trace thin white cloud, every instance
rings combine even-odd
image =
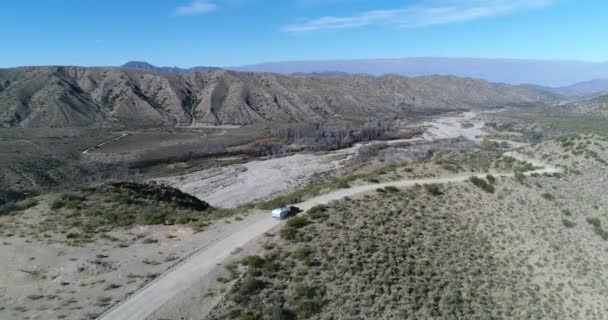
[[[340,17],[334,16],[326,16],[286,26],[282,29],[289,32],[302,32],[329,29],[339,29],[360,27],[374,25],[394,25],[402,27],[420,27],[468,21],[488,17],[511,14],[520,11],[545,7],[552,4],[554,0],[464,0],[460,1],[448,0],[428,2],[424,1],[412,6],[386,10],[375,10],[363,12],[356,15]]]
[[[216,10],[218,7],[217,5],[207,0],[193,0],[190,4],[176,8],[173,15],[179,16],[190,15],[195,15],[208,13]]]

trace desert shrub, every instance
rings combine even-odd
[[[394,186],[388,186],[384,188],[385,191],[391,193],[398,193],[400,191],[399,188],[398,188]]]
[[[594,232],[598,235],[604,240],[608,240],[608,231],[605,230],[602,226],[600,219],[596,217],[589,217],[588,219],[587,217],[587,222],[593,226],[593,228]]]
[[[608,231],[601,227],[594,227],[594,232],[598,235],[604,240],[608,240]]]
[[[303,216],[298,216],[289,219],[284,227],[280,231],[280,236],[284,239],[290,240],[294,240],[298,239],[299,231],[297,230],[307,225],[309,222],[307,218]]]
[[[330,216],[326,213],[327,209],[328,208],[324,205],[319,205],[312,207],[307,213],[308,217],[315,220],[323,220],[328,218]]]
[[[513,157],[507,156],[503,156],[502,159],[503,162],[507,164],[512,164],[516,162],[517,160]]]
[[[256,320],[260,319],[259,315],[255,312],[250,310],[246,310],[241,312],[238,318],[238,320]]]
[[[166,210],[155,208],[147,208],[146,210],[142,210],[139,214],[138,217],[141,222],[146,225],[155,225],[164,224],[166,220],[167,214]]]
[[[427,184],[423,186],[424,190],[429,194],[435,196],[439,196],[444,194],[444,193],[441,188],[441,185],[437,184]]]
[[[456,173],[460,171],[461,169],[461,167],[457,165],[451,164],[445,163],[447,164],[442,164],[442,168],[453,173]]]
[[[296,320],[297,316],[291,311],[281,306],[273,306],[275,307],[271,307],[268,313],[270,314],[270,319],[273,320]]]
[[[314,298],[310,299],[305,299],[299,300],[295,303],[293,307],[299,319],[300,318],[307,319],[319,313],[322,309],[322,302],[320,298]]]
[[[594,226],[595,227],[601,227],[601,221],[596,217],[590,217],[586,219],[588,223]]]
[[[94,225],[90,223],[85,223],[80,226],[80,229],[83,234],[90,234],[94,233],[96,229],[95,225]]]
[[[293,253],[293,257],[299,260],[303,260],[310,256],[312,254],[312,250],[310,248],[306,247],[298,247]]]
[[[79,237],[80,236],[79,234],[74,232],[69,232],[71,233],[66,234],[66,238],[69,239],[74,239]]]
[[[283,227],[280,231],[279,233],[282,238],[288,240],[294,240],[296,239],[298,234],[298,230],[296,228],[290,227]]]
[[[339,189],[347,189],[351,187],[349,183],[346,181],[341,181],[343,180],[336,182],[336,187]]]
[[[76,193],[66,193],[62,195],[61,200],[65,202],[65,207],[69,209],[76,209],[81,207],[82,203],[83,202],[87,200],[86,197]]]
[[[310,222],[303,216],[299,216],[291,218],[287,221],[286,225],[288,228],[292,228],[299,229],[307,225]]]
[[[566,148],[574,146],[574,142],[570,141],[565,141],[561,143],[561,146],[564,148]]]
[[[527,181],[527,177],[523,173],[519,172],[515,172],[514,175],[515,180],[520,183],[523,184]]]
[[[281,268],[281,266],[278,261],[279,257],[277,255],[271,254],[267,254],[264,258],[264,262],[260,269],[259,268],[263,275],[264,275],[268,277],[273,277]]]
[[[15,209],[15,210],[19,211],[23,211],[38,205],[39,203],[39,201],[37,199],[33,198],[29,198],[16,204]]]
[[[318,313],[322,310],[323,304],[321,297],[321,293],[318,288],[302,284],[296,284],[292,289],[288,299],[289,304],[299,318],[305,319],[309,318]]]
[[[86,201],[86,197],[76,193],[65,193],[60,196],[60,198],[54,201],[51,205],[51,210],[57,210],[63,208],[75,209],[80,207],[82,202]]]
[[[265,260],[262,257],[255,255],[251,256],[248,256],[243,259],[241,263],[246,266],[248,266],[252,268],[261,268],[264,264]]]
[[[193,221],[195,219],[190,215],[185,213],[181,213],[176,216],[174,221],[169,220],[170,223],[173,222],[176,224],[187,224]],[[239,220],[238,217],[234,220]],[[242,220],[242,218],[239,219]]]
[[[551,201],[555,200],[555,196],[551,195],[553,194],[548,193],[545,193],[541,194],[542,197],[546,199]]]
[[[562,220],[563,225],[567,228],[572,228],[576,226],[576,225],[577,224],[572,221],[568,219],[565,218],[563,219]]]
[[[236,296],[235,297],[237,301],[243,302],[248,301],[249,297],[254,294],[260,291],[265,287],[266,283],[263,281],[249,274],[243,281],[236,292]]]
[[[109,284],[103,289],[107,291],[110,290],[116,289],[121,287],[121,285],[120,284],[112,283],[113,284]]]
[[[535,168],[531,163],[527,162],[521,162],[513,166],[513,169],[514,171],[522,173],[531,171],[535,170]]]
[[[473,184],[488,193],[493,193],[495,192],[495,188],[485,180],[474,176],[475,177],[471,177],[470,180]]]
[[[53,201],[50,207],[53,210],[57,210],[62,208],[66,206],[66,202],[61,199],[56,199],[58,200]]]
[[[495,184],[496,183],[496,179],[493,175],[489,174],[486,177],[487,181],[492,184]]]

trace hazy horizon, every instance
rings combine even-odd
[[[352,74],[362,74],[376,76],[388,75],[392,74],[410,77],[437,75],[450,75],[459,77],[483,79],[492,82],[518,85],[523,84],[559,88],[600,79],[608,79],[608,62],[599,62],[568,60],[552,60],[497,58],[436,57],[435,57],[412,57],[408,58],[339,59],[333,60],[305,60],[266,62],[239,66],[217,66],[201,64],[186,68],[175,65],[158,65],[150,61],[138,60],[132,60],[116,65],[72,65],[83,67],[119,67],[128,62],[143,62],[159,68],[174,68],[186,70],[202,67],[217,67],[229,70],[251,72],[270,72],[282,74],[338,72]],[[46,66],[63,66],[58,64]]]

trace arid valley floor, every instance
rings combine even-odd
[[[0,319],[334,319],[603,319],[608,315],[605,247],[608,240],[607,199],[602,191],[608,189],[608,140],[600,133],[543,122],[531,116],[521,121],[519,109],[501,110],[443,114],[404,126],[402,130],[418,130],[414,137],[361,143],[333,151],[298,151],[276,156],[228,156],[155,165],[136,173],[140,181],[159,188],[176,188],[186,193],[174,196],[184,205],[167,205],[162,198],[144,197],[137,191],[122,194],[98,182],[63,192],[32,194],[0,218]],[[202,139],[233,139],[241,145],[251,145],[245,128],[236,128],[199,128],[194,131],[109,133],[101,146],[86,150],[84,157],[112,161],[118,157],[134,157],[128,146],[133,144],[146,153],[146,142],[174,147],[173,137],[179,136],[179,146],[201,144]],[[284,222],[273,220],[268,210],[284,204],[294,204],[307,212]],[[215,208],[194,208],[189,193],[211,204]]]

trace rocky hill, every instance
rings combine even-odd
[[[553,102],[556,98],[549,93],[522,86],[497,85],[481,80],[459,78],[451,76],[434,76],[411,78],[396,76],[373,77],[369,76],[331,77],[287,76],[268,73],[246,73],[222,70],[184,74],[168,74],[129,68],[103,67],[24,67],[11,69],[0,69],[0,127],[128,126],[186,126],[200,124],[247,124],[271,121],[276,122],[319,121],[330,119],[345,119],[349,120],[396,116],[413,112],[428,112],[513,105],[523,105]]]

